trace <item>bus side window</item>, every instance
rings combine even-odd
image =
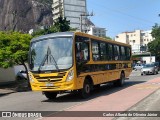
[[[126,58],[125,51],[125,47],[123,46],[121,46],[121,60],[125,60]]]
[[[113,45],[112,44],[108,44],[108,60],[113,60]]]
[[[78,62],[81,61],[89,61],[89,43],[84,41],[86,40],[85,37],[76,36],[76,42],[75,46],[76,52],[76,59]]]
[[[130,60],[131,54],[131,49],[129,48],[127,48],[127,60]]]
[[[102,61],[107,60],[107,54],[106,56],[107,52],[106,45],[104,42],[100,42],[100,58]]]
[[[126,56],[126,60],[130,60],[131,54],[131,49],[127,47],[125,49]]]
[[[100,60],[100,57],[99,52],[100,54],[99,50],[99,46],[98,42],[92,41],[92,50],[93,60],[96,61]]]

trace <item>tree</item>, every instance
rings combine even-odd
[[[46,27],[43,28],[45,29],[40,29],[34,32],[33,32],[32,36],[36,37],[34,36],[36,36],[48,34],[52,33],[59,32],[71,31],[73,29],[71,28],[70,27],[70,21],[66,20],[67,19],[60,16],[56,22],[55,21],[54,25]]]
[[[61,15],[56,22],[54,23],[56,24],[54,24],[58,31],[59,32],[63,32],[71,30],[70,29],[70,21],[66,20],[66,18],[63,18]]]
[[[25,69],[27,72],[28,74],[28,70],[27,67],[25,63],[28,59],[28,54],[30,41],[32,38],[32,36],[28,34],[23,34],[19,32],[13,32],[9,31],[11,32],[0,32],[0,49],[1,47],[0,52],[0,67],[6,68],[11,67],[14,65],[23,65]],[[27,73],[28,81],[29,84],[29,78]]]
[[[149,43],[148,44],[148,49],[151,53],[152,54],[156,56],[157,60],[159,60],[160,62],[160,26],[157,24],[156,23],[154,27],[153,25],[152,32],[151,33],[153,38],[155,39]]]
[[[108,40],[112,40],[113,39],[108,36],[104,36],[102,37]]]

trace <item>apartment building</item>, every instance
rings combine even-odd
[[[95,35],[95,36],[102,37],[106,36],[106,30],[107,29],[94,26],[91,26],[90,28],[90,32],[89,30],[88,34]]]
[[[115,41],[116,41],[129,44],[132,46],[132,53],[138,53],[145,52],[147,49],[147,44],[153,40],[153,39],[151,35],[151,30],[146,31],[138,30],[134,30],[136,31],[128,32],[124,32],[119,34],[115,37]]]
[[[60,15],[63,17],[66,17],[68,21],[69,19],[70,21],[70,25],[73,29],[74,28],[80,29],[80,16],[81,14],[85,14],[87,10],[86,9],[86,0],[53,0],[53,6],[52,4],[53,12],[53,19],[55,22]],[[85,29],[85,22],[86,18],[84,15],[82,18],[82,29]]]

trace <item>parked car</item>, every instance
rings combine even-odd
[[[149,64],[145,64],[141,70],[141,75],[151,74],[155,74],[153,75],[158,74],[158,67],[153,64],[153,63]]]
[[[153,63],[157,68],[158,66],[158,72],[160,69],[160,63],[158,62],[153,62]]]
[[[17,73],[16,77],[18,80],[23,79],[27,79],[27,72],[22,70],[21,70]]]
[[[137,64],[132,68],[136,71],[137,70],[141,70],[143,68],[144,64]]]

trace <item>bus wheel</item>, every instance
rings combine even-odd
[[[56,98],[57,94],[57,92],[43,92],[44,94],[47,98],[52,100]]]
[[[121,72],[120,79],[116,80],[114,83],[114,85],[118,87],[122,87],[124,85],[125,79],[125,75],[126,74],[122,73]]]
[[[83,87],[80,91],[81,97],[84,98],[88,98],[90,96],[91,90],[91,85],[89,81],[87,80],[85,80],[83,86]]]

